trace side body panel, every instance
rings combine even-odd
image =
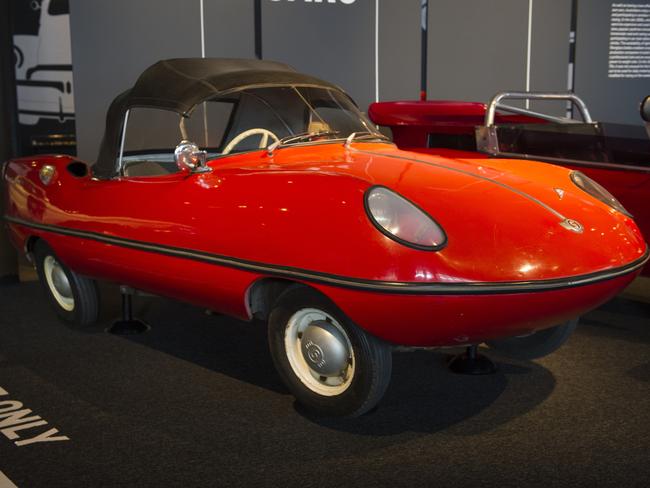
[[[371,105],[369,115],[375,123],[392,128],[394,141],[400,149],[431,155],[455,158],[490,159],[486,154],[449,149],[430,147],[431,134],[444,134],[448,143],[450,135],[459,138],[458,143],[464,146],[474,141],[475,127],[484,123],[485,104],[472,102],[430,101],[414,102],[384,102]],[[647,202],[650,195],[650,166],[637,168],[629,167],[608,167],[586,161],[579,164],[567,162],[562,166],[581,171],[607,188],[626,208],[634,217],[635,221],[646,240],[650,239],[650,207]],[[495,120],[497,124],[545,123],[541,120],[523,116],[498,116]],[[642,274],[650,277],[650,266],[646,266]],[[650,164],[650,153],[647,160]]]
[[[211,161],[212,172],[205,174],[177,174],[151,178],[119,178],[105,181],[73,176],[66,168],[71,159],[62,157],[17,160],[8,165],[5,176],[9,184],[8,214],[13,242],[22,249],[30,235],[45,238],[66,265],[81,274],[125,284],[206,307],[241,318],[248,318],[246,291],[257,279],[277,276],[276,270],[297,269],[352,279],[415,284],[554,279],[623,266],[639,258],[647,250],[633,223],[621,214],[612,215],[604,205],[568,195],[559,206],[563,211],[573,209],[592,219],[595,228],[619,237],[605,240],[594,232],[579,236],[559,227],[557,219],[541,205],[501,186],[520,185],[534,196],[567,172],[559,167],[532,164],[526,173],[541,184],[536,186],[517,172],[517,162],[501,160],[491,169],[464,159],[431,158],[424,162],[412,161],[411,155],[385,145],[359,144],[349,150],[333,145],[280,149],[273,158],[261,151]],[[492,295],[397,295],[329,285],[317,280],[295,279],[321,290],[360,326],[387,341],[411,345],[449,345],[520,333],[549,326],[599,304],[626,285],[633,273],[605,282],[550,292]],[[451,237],[447,247],[437,253],[404,247],[376,230],[363,210],[364,192],[373,184],[385,184],[406,195],[435,216]],[[183,250],[238,259],[241,265],[208,263],[191,254],[177,256]],[[57,167],[55,176],[47,187],[38,178],[39,169],[47,164]],[[274,267],[271,272],[251,270],[249,263],[261,263]],[[85,234],[81,236],[61,233],[60,229]],[[557,249],[575,249],[576,253],[560,253]]]
[[[536,330],[560,324],[600,305],[613,297],[633,280],[638,272],[600,283],[553,291],[513,294],[415,296],[411,295],[379,295],[323,286],[316,286],[329,297],[357,324],[381,338],[390,342],[415,346],[450,346],[481,342],[491,339],[528,334]]]

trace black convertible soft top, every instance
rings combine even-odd
[[[311,76],[299,73],[288,65],[279,62],[249,59],[195,58],[179,58],[159,61],[145,70],[140,76],[133,87],[117,96],[111,104],[107,113],[105,131],[97,161],[93,166],[93,176],[100,178],[110,178],[116,176],[119,171],[117,160],[126,111],[133,107],[148,107],[172,110],[182,115],[189,116],[195,107],[202,102],[229,91],[248,87],[269,86],[314,86],[341,90],[335,85]]]

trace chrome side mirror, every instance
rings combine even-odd
[[[174,159],[179,169],[183,171],[187,171],[193,173],[210,171],[211,169],[206,166],[207,152],[199,149],[199,148],[194,142],[183,140],[176,148],[174,152]]]
[[[640,111],[641,117],[646,123],[650,123],[650,94],[643,99],[643,100],[640,106]]]
[[[642,100],[640,107],[640,113],[641,117],[645,123],[646,130],[650,139],[650,94]]]

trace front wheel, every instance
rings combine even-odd
[[[96,284],[93,280],[79,275],[68,268],[60,261],[53,251],[45,242],[40,241],[35,244],[34,253],[36,267],[39,279],[51,303],[59,317],[66,322],[79,326],[86,326],[95,323],[98,317],[99,301],[99,296]]]
[[[541,358],[555,351],[565,343],[572,334],[578,323],[578,318],[553,327],[538,331],[528,335],[497,340],[486,342],[490,347],[511,357],[518,359],[523,359],[528,360]]]
[[[370,335],[355,325],[328,299],[312,289],[298,286],[289,289],[279,298],[269,317],[269,341],[272,358],[283,381],[299,402],[314,413],[333,416],[359,416],[373,408],[383,396],[390,380],[392,365],[392,351],[391,346]]]

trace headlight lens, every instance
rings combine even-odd
[[[572,171],[570,177],[574,184],[587,193],[616,210],[632,218],[632,216],[623,206],[611,193],[598,183],[581,172],[579,171]]]
[[[423,250],[439,250],[446,244],[447,238],[442,228],[429,216],[415,205],[396,193],[384,187],[377,186],[370,189],[366,194],[366,208],[371,220],[380,231],[392,239],[405,245]]]

